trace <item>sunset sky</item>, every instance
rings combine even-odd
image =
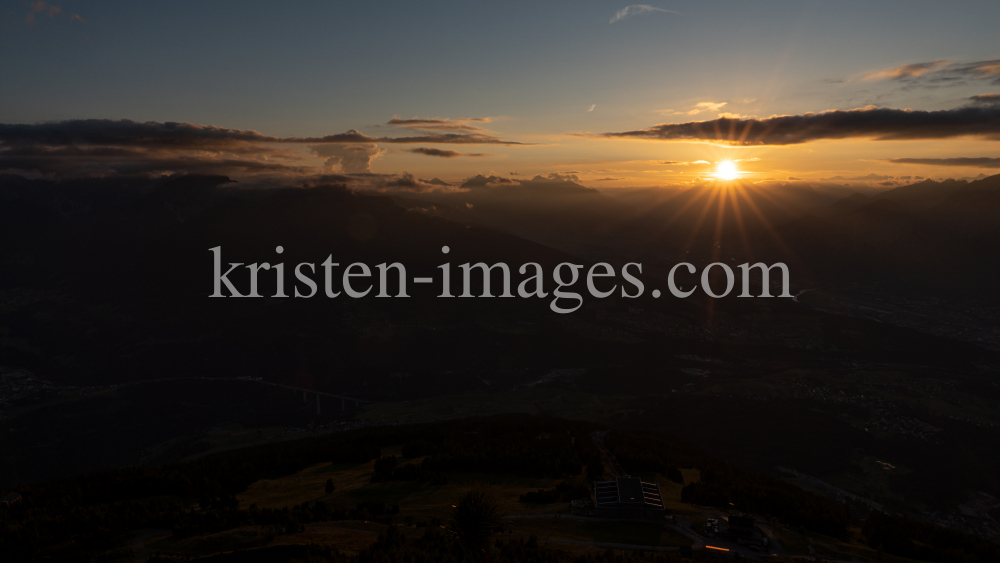
[[[212,171],[238,176],[373,173],[457,182],[481,172],[517,178],[559,173],[592,187],[669,186],[712,176],[720,161],[734,160],[741,176],[752,181],[865,176],[959,178],[1000,172],[1000,43],[996,38],[1000,2],[721,2],[660,2],[638,5],[601,1],[500,3],[332,2],[258,3],[4,2],[0,7],[0,133],[0,172],[52,175]],[[188,123],[179,142],[168,122]],[[73,122],[93,119],[137,122],[127,127],[111,122]]]

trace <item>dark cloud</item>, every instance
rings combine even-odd
[[[452,150],[446,150],[431,148],[419,147],[407,150],[407,152],[413,153],[446,158],[454,158],[462,156],[471,157],[479,157],[490,156],[488,153],[462,153]]]
[[[208,172],[215,165],[217,173],[272,174],[301,174],[323,172],[317,167],[311,170],[297,162],[306,159],[300,147],[304,146],[315,156],[326,158],[326,170],[357,174],[371,172],[371,162],[386,153],[379,145],[424,143],[517,145],[521,144],[478,133],[435,133],[411,137],[370,137],[356,130],[320,137],[275,137],[253,131],[187,123],[138,122],[126,120],[87,119],[33,124],[0,124],[0,169],[62,175],[98,175],[136,173]],[[461,156],[486,156],[486,153],[462,153]]]
[[[982,157],[957,157],[955,158],[903,158],[889,159],[886,161],[896,164],[908,164],[963,167],[978,168],[1000,168],[1000,158]]]
[[[712,141],[738,145],[790,145],[826,139],[865,138],[888,140],[937,139],[964,136],[974,136],[1000,141],[1000,107],[968,107],[938,111],[918,111],[870,107],[851,110],[837,110],[814,114],[779,116],[762,119],[736,119],[725,117],[709,121],[663,124],[640,130],[603,134],[609,138],[625,138],[684,141]]]
[[[461,156],[462,153],[451,150],[445,150],[430,148],[418,147],[420,148],[409,149],[407,152],[415,153],[430,156],[434,156],[446,158],[455,158]]]
[[[450,133],[430,134],[407,137],[369,137],[355,130],[351,130],[345,133],[315,138],[289,138],[281,139],[280,142],[300,143],[367,143],[390,144],[479,144],[502,145],[532,145],[528,143],[506,141],[490,135],[475,133]]]
[[[477,118],[445,119],[438,118],[422,119],[418,118],[408,119],[402,119],[397,116],[393,116],[387,124],[395,126],[428,131],[454,131],[481,132],[485,129],[471,124],[474,123],[490,123],[491,117]]]

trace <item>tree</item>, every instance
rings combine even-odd
[[[332,478],[327,480],[325,486],[325,490],[326,494],[331,494],[335,489],[332,479]]]
[[[683,476],[680,470],[675,466],[670,466],[667,470],[666,474],[667,478],[674,482],[679,484],[683,484],[684,480]]]
[[[450,526],[452,530],[458,537],[463,547],[468,551],[477,556],[485,552],[494,534],[502,528],[503,522],[503,514],[496,496],[492,491],[481,485],[475,484],[472,489],[462,497],[456,505]]]

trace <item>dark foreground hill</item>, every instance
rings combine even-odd
[[[593,424],[538,417],[467,419],[459,425],[447,423],[389,427],[334,434],[275,446],[241,450],[196,461],[157,468],[132,468],[21,487],[22,500],[0,514],[0,551],[19,560],[89,560],[114,551],[117,546],[131,542],[132,530],[166,529],[179,539],[218,534],[234,528],[269,527],[275,536],[299,533],[303,525],[319,522],[368,520],[386,524],[432,519],[435,513],[447,517],[455,492],[476,479],[499,483],[515,478],[524,489],[503,485],[515,495],[531,491],[531,482],[566,482],[586,497],[593,479],[600,479],[605,471],[590,434],[599,428]],[[607,446],[624,466],[650,480],[677,468],[705,468],[702,479],[693,488],[699,503],[725,508],[732,503],[737,509],[836,536],[845,535],[850,514],[844,505],[807,492],[773,477],[746,471],[713,459],[691,445],[658,433],[615,430],[608,437]],[[300,503],[292,491],[258,506],[240,500],[252,485],[256,495],[288,475],[307,476],[303,469],[325,467],[336,480],[326,491],[327,499]],[[351,487],[337,467],[369,467],[366,479],[384,485],[353,492],[354,504],[346,506],[333,503],[328,495],[337,487]],[[382,454],[387,451],[401,452],[403,462]],[[406,501],[419,489],[421,504]],[[308,498],[324,498],[321,489]],[[457,480],[458,489],[443,486]]]
[[[339,433],[271,446],[246,449],[158,468],[131,468],[20,487],[21,501],[0,512],[0,554],[18,561],[115,561],[120,560],[187,561],[477,561],[482,557],[451,530],[452,508],[465,491],[485,486],[504,514],[522,516],[502,521],[494,541],[493,561],[675,561],[680,553],[622,553],[576,545],[576,551],[555,550],[568,532],[551,517],[530,519],[536,511],[564,512],[562,500],[588,497],[593,481],[609,477],[591,435],[598,425],[543,417],[470,418],[460,422],[386,427]],[[777,543],[771,548],[785,555],[797,554],[796,539],[813,533],[825,546],[869,560],[882,552],[935,560],[986,561],[1000,553],[996,544],[909,518],[878,513],[851,514],[849,507],[765,474],[749,471],[709,456],[698,448],[663,433],[614,429],[605,434],[605,446],[630,473],[660,484],[669,512],[692,518],[725,510],[754,515]],[[592,528],[608,542],[620,528],[622,544],[639,529],[661,529],[680,545],[690,545],[690,539],[670,531],[675,524],[629,522],[625,529],[613,522],[565,520],[577,534]],[[908,530],[921,531],[917,542],[898,537]],[[530,534],[556,540],[544,549]],[[711,552],[694,554],[701,560],[715,560]],[[557,484],[552,489],[534,490],[541,483]],[[849,525],[867,519],[863,530]]]

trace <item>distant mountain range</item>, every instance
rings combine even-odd
[[[820,278],[840,283],[875,282],[894,287],[894,291],[912,291],[995,304],[999,298],[994,290],[1000,267],[992,257],[1000,250],[1000,174],[971,182],[960,180],[933,181],[929,180],[896,188],[870,196],[854,194],[823,208],[815,208],[797,219],[776,227],[776,235],[786,242],[796,257]]]
[[[587,258],[636,260],[655,268],[668,267],[681,260],[735,262],[764,259],[795,264],[802,284],[870,282],[876,280],[902,291],[949,292],[953,298],[997,300],[991,286],[999,273],[994,261],[985,259],[1000,247],[1000,175],[973,180],[925,180],[865,196],[842,186],[796,182],[755,184],[743,181],[726,184],[712,182],[688,188],[667,188],[594,190],[564,178],[519,180],[479,175],[468,180],[456,191],[397,198],[398,204],[461,223],[493,227]]]

